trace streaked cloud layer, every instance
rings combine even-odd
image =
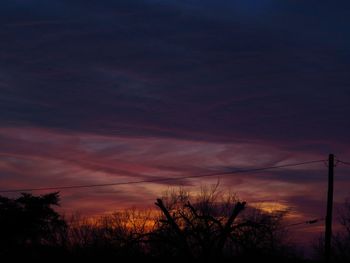
[[[0,84],[2,91],[2,109],[1,120],[4,125],[26,124],[112,134],[155,135],[210,140],[229,140],[239,137],[248,139],[255,138],[308,142],[318,140],[333,143],[347,140],[349,132],[348,118],[344,118],[349,112],[349,33],[343,23],[349,20],[341,13],[333,14],[326,5],[298,4],[277,4],[273,1],[265,1],[267,10],[254,11],[255,1],[251,5],[229,4],[224,0],[215,4],[200,4],[195,1],[174,1],[158,3],[153,1],[23,1],[3,1],[1,11],[1,38],[7,40],[1,42]],[[209,12],[213,5],[216,12]],[[265,6],[259,3],[259,10]]]
[[[1,146],[1,185],[5,185],[9,188],[30,188],[112,183],[146,180],[161,178],[218,173],[243,169],[280,165],[324,158],[321,154],[302,153],[264,144],[263,142],[251,144],[238,142],[234,143],[219,143],[152,137],[107,136],[65,132],[26,127],[21,129],[15,128],[4,128],[0,130]],[[291,167],[277,170],[218,176],[205,178],[121,186],[74,190],[64,190],[63,195],[69,193],[70,198],[64,199],[64,203],[68,208],[81,209],[83,207],[72,205],[79,199],[82,203],[86,199],[95,198],[97,204],[101,201],[113,202],[113,206],[90,207],[83,212],[96,209],[101,212],[133,205],[139,206],[151,205],[155,197],[160,195],[170,185],[180,185],[196,191],[200,185],[216,183],[219,179],[224,188],[233,191],[252,202],[266,201],[271,202],[286,202],[297,211],[304,209],[312,214],[321,211],[322,207],[317,206],[313,208],[306,201],[320,202],[326,190],[326,169],[322,163],[296,167]],[[345,177],[338,176],[342,183],[338,189],[344,193],[347,189]]]
[[[0,4],[0,177],[2,189],[115,182],[180,176],[242,168],[260,167],[325,158],[330,151],[343,159],[349,161],[350,107],[350,43],[348,1],[275,1],[271,0],[219,1],[163,1],[151,0],[117,1],[57,0],[45,1],[3,0]],[[232,189],[253,202],[261,200],[277,200],[292,207],[303,217],[318,216],[324,209],[325,177],[326,169],[322,165],[220,178],[225,186]],[[113,208],[148,202],[168,187],[164,183],[64,192],[64,205],[71,210],[77,208],[90,213],[99,213]],[[347,195],[350,181],[346,177],[348,170],[338,167],[336,201],[340,201]],[[197,180],[184,180],[180,183],[189,187],[199,185]],[[200,180],[204,183],[214,182],[217,178]]]

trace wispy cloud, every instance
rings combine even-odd
[[[30,127],[23,128],[0,128],[0,139],[2,147],[0,152],[1,178],[3,188],[30,188],[75,185],[94,184],[148,180],[162,178],[225,172],[231,170],[269,166],[321,158],[319,155],[302,154],[286,151],[280,148],[264,144],[232,143],[219,143],[151,137],[115,136],[104,136],[87,133],[71,133],[54,130]],[[198,179],[190,179],[168,182],[158,182],[138,185],[107,187],[106,193],[117,193],[128,196],[142,196],[147,199],[159,195],[171,185],[183,185],[194,189],[200,185],[212,183],[219,179],[225,187],[229,188],[253,202],[268,199],[286,200],[290,196],[304,193],[310,196],[310,190],[320,185],[315,183],[325,176],[319,172],[324,168],[318,166],[286,168],[279,171],[266,171],[258,173],[248,173],[229,176],[216,176]],[[100,200],[95,195],[104,189],[90,189],[87,193],[76,190],[77,198],[81,195],[93,196]],[[122,196],[119,202],[123,207],[131,201]],[[72,204],[67,201],[64,205],[70,208]],[[70,195],[71,201],[75,194],[74,190]],[[319,195],[318,191],[314,193],[316,199]],[[104,193],[100,198],[108,199]],[[142,198],[138,204],[143,204]],[[101,211],[107,208],[101,207]]]
[[[334,152],[346,160],[350,159],[349,144],[350,86],[350,46],[348,1],[340,1],[330,6],[323,1],[235,1],[169,1],[146,0],[124,1],[84,1],[80,0],[24,1],[2,0],[0,4],[0,166],[0,181],[2,188],[22,188],[119,182],[183,176],[284,164],[325,158],[329,152]],[[220,177],[223,186],[231,189],[249,202],[274,200],[295,208],[301,217],[318,216],[323,211],[326,169],[317,165]],[[159,182],[150,184],[62,192],[64,209],[78,209],[91,214],[133,205],[143,205],[166,189],[169,185]],[[336,201],[346,197],[349,188],[348,170],[337,168]],[[181,184],[189,188],[216,182],[219,177],[174,181],[171,185]]]
[[[45,3],[27,4],[28,12],[24,18],[20,16],[19,3],[4,4],[4,10],[13,14],[12,20],[4,18],[7,23],[39,23],[41,27],[26,28],[20,27],[0,29],[3,40],[0,44],[0,72],[7,77],[2,80],[1,122],[6,125],[31,125],[105,134],[156,136],[213,141],[256,140],[268,140],[272,143],[309,144],[322,150],[346,143],[349,131],[349,122],[341,116],[349,114],[348,98],[349,94],[347,87],[350,81],[347,71],[349,65],[348,48],[342,45],[348,36],[334,21],[330,25],[336,27],[341,38],[336,38],[329,32],[330,43],[325,36],[317,34],[318,44],[303,36],[310,30],[297,25],[301,14],[296,11],[286,11],[283,4],[264,3],[264,17],[269,18],[269,10],[277,9],[290,18],[285,31],[271,27],[272,23],[268,18],[264,23],[254,24],[242,23],[241,18],[221,19],[218,11],[243,9],[249,12],[254,6],[227,3],[221,0],[212,16],[206,15],[212,6],[209,2],[204,4],[200,13],[192,13],[195,2],[189,5],[182,2],[176,5],[156,4],[151,1],[125,1],[83,4],[78,2],[55,1],[55,11]],[[317,8],[321,15],[327,9],[322,5]],[[320,15],[313,18],[321,23],[324,17]],[[321,30],[315,25],[310,25],[315,33]],[[305,9],[308,13],[310,6],[306,5]],[[65,21],[57,26],[57,21]],[[329,87],[333,90],[330,96]]]

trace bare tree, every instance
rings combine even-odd
[[[270,259],[274,257],[281,257],[285,258],[294,256],[294,250],[288,238],[288,231],[284,225],[283,221],[285,216],[288,212],[287,210],[280,210],[269,212],[267,212],[255,207],[251,207],[245,211],[234,230],[234,238],[232,241],[236,250],[236,254],[240,255],[243,257],[249,257],[260,258],[265,257]]]
[[[341,231],[340,231],[334,236],[332,241],[333,253],[333,257],[335,262],[350,262],[350,201],[348,198],[344,203],[342,207],[339,212],[339,221],[342,227]]]
[[[153,231],[155,221],[151,219],[152,211],[148,210],[126,209],[109,215],[100,216],[99,218],[92,219],[76,216],[70,221],[69,233],[68,237],[69,241],[69,247],[73,254],[78,254],[78,256],[87,256],[92,251],[96,254],[100,254],[105,257],[109,256],[122,257],[133,257],[145,253],[146,251],[145,245],[148,232]]]
[[[158,246],[165,247],[166,252],[175,255],[190,259],[195,258],[216,258],[221,256],[226,243],[233,231],[235,221],[240,213],[244,210],[246,203],[238,200],[235,195],[229,194],[224,194],[218,190],[218,184],[210,188],[204,186],[199,194],[192,196],[187,192],[182,189],[171,192],[162,198],[157,199],[156,203],[163,215],[158,219],[158,228],[154,235],[154,239],[159,239]]]
[[[333,234],[331,242],[331,261],[333,262],[346,263],[350,262],[350,199],[346,199],[343,204],[338,211],[338,221],[341,227],[338,231]],[[324,259],[325,251],[324,249],[325,245],[325,239],[323,235],[314,242],[315,257],[321,261]]]

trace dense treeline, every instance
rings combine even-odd
[[[199,194],[193,196],[182,190],[170,192],[163,197],[156,200],[155,205],[157,209],[143,210],[129,209],[93,220],[76,216],[71,218],[65,218],[59,215],[53,208],[59,204],[59,193],[52,193],[40,196],[34,196],[30,194],[22,194],[19,198],[13,199],[0,196],[0,257],[5,258],[20,258],[41,260],[78,259],[90,260],[131,259],[173,260],[247,262],[254,260],[267,260],[271,262],[304,262],[288,239],[288,232],[284,225],[284,217],[288,211],[276,211],[268,213],[256,208],[248,207],[246,203],[239,200],[233,195],[220,192],[216,187],[210,189],[203,188]],[[337,262],[349,262],[350,218],[350,204],[343,214],[342,222],[346,231],[341,235],[336,236],[334,240],[336,246],[335,255]]]

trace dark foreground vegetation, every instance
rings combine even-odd
[[[309,262],[300,255],[288,239],[288,232],[284,226],[284,217],[287,211],[276,211],[272,213],[268,213],[256,208],[249,208],[245,202],[240,201],[233,195],[220,193],[216,187],[210,189],[202,189],[199,195],[193,196],[182,190],[170,192],[155,202],[155,209],[144,211],[132,209],[119,212],[93,220],[77,216],[70,218],[65,218],[59,215],[53,208],[59,204],[59,193],[54,193],[38,196],[23,193],[19,198],[13,199],[0,196],[0,257],[8,262],[19,259],[43,261],[82,260],[97,260],[101,262],[105,262],[132,260],[174,261],[251,262]],[[350,262],[350,205],[346,205],[343,214],[342,221],[345,231],[334,238],[334,262]],[[318,251],[321,256],[323,251]]]

